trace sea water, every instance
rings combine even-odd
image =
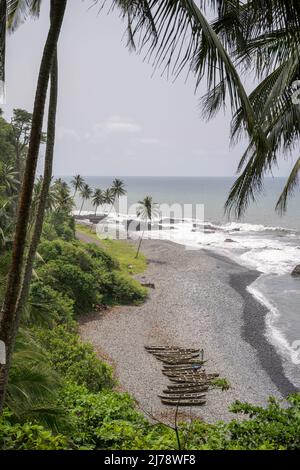
[[[285,216],[281,217],[275,211],[276,202],[285,184],[285,178],[266,178],[264,190],[257,202],[250,205],[242,220],[236,220],[233,216],[229,219],[224,214],[224,204],[234,178],[174,177],[121,177],[125,182],[129,207],[148,195],[153,196],[153,201],[159,204],[193,204],[204,204],[204,220],[195,221],[188,217],[176,220],[172,230],[152,230],[151,238],[165,238],[189,247],[210,250],[229,257],[242,265],[260,271],[260,276],[248,289],[256,298],[268,308],[269,313],[266,319],[266,329],[264,333],[269,341],[274,345],[281,356],[286,376],[300,389],[300,356],[297,352],[297,345],[300,346],[300,280],[291,276],[291,272],[300,261],[300,218],[299,201],[300,192],[296,191],[294,197],[289,201],[288,210]],[[107,177],[85,177],[86,181],[94,188],[98,187],[105,189],[110,186],[113,178]],[[128,214],[118,215],[121,222],[125,217],[135,218],[135,209],[131,209]],[[93,207],[88,202],[83,209],[89,213]],[[112,224],[117,214],[111,211],[109,218]],[[169,223],[163,220],[162,226],[168,229]],[[81,204],[78,197],[77,208]],[[69,182],[69,178],[64,179]]]

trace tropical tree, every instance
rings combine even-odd
[[[5,73],[5,66],[6,44],[6,33],[7,11],[7,0],[4,0],[0,2],[0,88],[1,86],[0,93],[1,97],[4,93]]]
[[[95,190],[93,195],[92,198],[92,204],[94,208],[95,206],[95,216],[96,216],[98,208],[102,205],[104,204],[104,196],[102,190],[98,188],[98,189]]]
[[[74,191],[73,197],[75,198],[75,197],[77,193],[82,187],[84,184],[84,180],[82,176],[78,174],[79,175],[75,175],[71,182],[72,187],[73,185]]]
[[[18,175],[14,168],[11,164],[0,164],[0,186],[2,186],[5,188],[5,192],[6,196],[12,196],[16,194],[17,190],[19,187],[20,183],[18,177]]]
[[[126,191],[124,182],[120,179],[116,178],[113,181],[112,186],[112,190],[115,200],[117,199],[118,205],[118,211],[119,209],[119,198],[124,195],[125,195],[127,191]]]
[[[82,204],[80,209],[79,216],[80,216],[83,209],[83,208],[85,201],[89,200],[91,197],[93,193],[93,191],[92,189],[89,185],[85,183],[82,187],[80,191],[80,195],[82,199]]]
[[[110,205],[110,209],[108,211],[108,216],[112,208],[115,201],[115,197],[112,188],[106,188],[108,189],[104,190],[103,195],[104,200],[104,204],[109,205]]]
[[[142,234],[139,240],[138,246],[135,258],[138,258],[141,246],[145,231],[145,227],[148,223],[152,221],[155,216],[158,215],[158,210],[157,203],[153,203],[153,198],[150,196],[146,196],[144,199],[138,202],[139,205],[136,212],[138,217],[142,220],[143,224],[143,229]]]
[[[0,413],[2,412],[5,400],[8,378],[16,336],[20,319],[16,316],[17,304],[22,282],[22,274],[24,263],[24,256],[26,240],[28,233],[28,225],[30,214],[30,207],[32,199],[34,181],[42,134],[42,129],[48,84],[54,56],[57,49],[57,44],[66,8],[67,0],[51,0],[51,19],[49,31],[45,45],[39,73],[34,108],[32,118],[32,123],[27,156],[23,180],[20,195],[14,240],[13,245],[12,258],[7,281],[5,296],[1,313],[0,326],[0,340],[4,342],[6,349],[6,364],[0,364]],[[21,310],[17,311],[20,315]]]

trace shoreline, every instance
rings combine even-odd
[[[266,330],[266,317],[269,313],[268,308],[262,303],[247,289],[254,281],[260,277],[261,272],[247,268],[248,272],[242,274],[231,274],[229,277],[229,283],[235,291],[239,293],[244,301],[244,306],[243,315],[244,325],[242,331],[242,337],[247,342],[257,351],[262,367],[268,374],[283,396],[299,392],[295,385],[285,375],[281,356],[273,344],[270,343],[264,334]],[[217,259],[223,260],[237,266],[241,266],[229,258],[206,250],[207,254]],[[257,303],[260,307],[260,312],[257,308]]]
[[[209,422],[232,419],[235,415],[228,411],[229,406],[236,400],[249,402],[255,405],[266,405],[269,395],[279,399],[296,390],[284,375],[280,359],[273,347],[264,336],[263,324],[268,310],[255,299],[247,290],[247,286],[253,282],[259,273],[240,266],[231,260],[204,250],[194,251],[186,251],[183,246],[168,241],[144,240],[142,250],[148,259],[148,268],[143,275],[138,276],[139,281],[154,283],[156,288],[149,293],[149,298],[142,306],[123,306],[115,307],[100,315],[92,314],[82,320],[80,331],[83,339],[91,342],[100,355],[104,355],[115,367],[115,371],[121,387],[135,398],[142,411],[146,410],[159,419],[169,413],[171,408],[163,406],[157,396],[166,384],[159,362],[145,351],[144,346],[148,344],[177,345],[183,347],[203,347],[208,362],[206,368],[208,372],[217,372],[232,384],[232,388],[225,392],[215,389],[209,392],[206,406],[199,408],[192,407],[192,414]]]

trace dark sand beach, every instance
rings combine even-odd
[[[164,241],[148,241],[143,242],[142,250],[150,262],[147,271],[138,278],[143,282],[155,283],[155,289],[150,289],[148,301],[140,306],[127,306],[114,308],[103,313],[93,313],[82,320],[80,330],[82,337],[93,344],[99,355],[113,364],[121,389],[130,393],[136,400],[141,410],[161,419],[168,415],[168,408],[162,405],[158,396],[168,382],[161,372],[161,363],[145,351],[144,345],[164,345],[203,348],[207,360],[206,371],[216,372],[230,381],[232,387],[229,391],[213,390],[208,393],[207,403],[204,407],[191,409],[192,414],[211,422],[230,419],[234,415],[227,410],[234,400],[247,401],[256,404],[265,405],[269,396],[281,398],[296,390],[284,375],[280,359],[272,345],[268,343],[264,335],[266,309],[256,301],[246,289],[260,273],[246,269],[225,258],[214,256],[204,251],[188,251],[182,246]],[[89,242],[88,235],[80,234],[79,238]]]

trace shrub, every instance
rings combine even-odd
[[[37,334],[39,339],[47,352],[47,356],[54,369],[59,372],[62,376],[79,384],[85,385],[89,390],[98,391],[113,386],[114,382],[112,378],[112,368],[99,360],[93,350],[92,346],[86,343],[82,342],[77,334],[68,330],[65,326],[59,325],[53,330],[39,330]]]
[[[31,313],[30,319],[33,323],[41,325],[42,324],[47,324],[53,328],[57,323],[69,323],[72,321],[74,312],[73,307],[74,302],[68,297],[40,281],[36,281],[31,284],[31,287],[29,300]]]
[[[126,421],[128,425],[132,424],[135,428],[135,434],[139,430],[146,426],[147,422],[140,413],[136,411],[134,401],[128,395],[110,391],[103,391],[100,393],[90,393],[86,387],[69,383],[62,394],[62,400],[65,406],[69,409],[69,413],[73,416],[75,433],[72,437],[73,442],[79,446],[87,446],[92,449],[114,448],[117,442],[125,439],[119,433],[119,421]],[[108,436],[106,427],[109,424],[115,425],[115,433]]]
[[[81,270],[79,266],[72,264],[68,264],[62,259],[61,259],[48,262],[38,270],[38,274],[44,284],[48,284],[53,289],[58,291],[74,300],[74,310],[77,314],[89,312],[96,304],[101,303],[102,297],[95,284],[95,280],[94,275]]]
[[[44,262],[50,262],[48,261],[58,260],[63,261],[68,264],[75,264],[80,267],[83,271],[90,272],[92,271],[94,267],[93,262],[90,256],[85,249],[74,242],[70,243],[59,239],[52,241],[45,241],[39,245],[39,252]]]
[[[60,434],[55,435],[41,426],[29,423],[19,424],[11,424],[8,419],[9,416],[7,412],[0,420],[0,450],[63,450],[69,448],[68,441],[66,437]]]
[[[112,297],[115,302],[123,304],[138,304],[144,301],[147,296],[147,289],[141,286],[139,282],[132,278],[130,276],[120,272],[114,272],[113,277]]]
[[[111,256],[98,246],[95,244],[90,244],[82,243],[81,241],[80,245],[84,246],[86,250],[94,260],[100,261],[102,266],[103,266],[108,270],[119,269],[119,265],[118,261]]]

